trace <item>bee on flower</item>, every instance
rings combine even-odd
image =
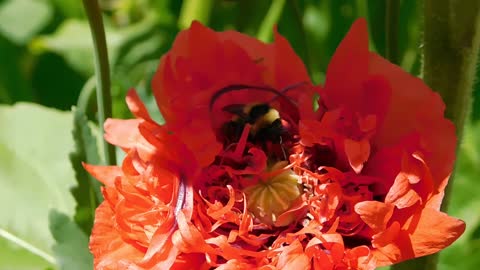
[[[366,20],[358,19],[339,46],[328,67],[325,85],[313,85],[302,62],[282,36],[275,32],[275,42],[267,44],[234,31],[215,32],[195,21],[189,29],[179,33],[170,51],[162,57],[152,84],[158,107],[165,120],[165,125],[155,124],[133,89],[128,93],[127,104],[136,118],[129,120],[108,119],[105,124],[106,140],[127,152],[121,166],[98,166],[85,164],[85,168],[102,183],[105,200],[97,210],[90,245],[97,269],[371,269],[434,253],[448,246],[462,234],[465,228],[464,222],[439,211],[447,180],[453,168],[456,141],[454,125],[443,117],[444,105],[440,97],[422,82],[369,50]]]

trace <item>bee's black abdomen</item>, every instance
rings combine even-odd
[[[265,115],[269,112],[271,108],[268,104],[262,103],[263,104],[258,104],[253,106],[248,113],[248,117],[247,122],[250,124],[254,124],[257,120]]]
[[[280,143],[280,139],[283,134],[285,134],[286,131],[282,124],[280,117],[268,125],[267,125],[259,129],[257,133],[253,136],[252,140],[258,142],[264,142],[269,141],[275,143]]]

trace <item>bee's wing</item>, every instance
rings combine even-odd
[[[249,116],[245,113],[244,108],[245,110],[245,104],[230,104],[225,106],[221,109],[224,111],[238,116],[243,119],[245,119]]]

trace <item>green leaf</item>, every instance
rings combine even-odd
[[[5,238],[0,237],[0,270],[33,270],[44,269],[53,265],[48,262],[41,257],[34,254],[27,250],[22,248],[15,244]],[[55,258],[51,258],[52,262]]]
[[[309,52],[310,64],[312,76],[312,80],[316,83],[323,83],[325,78],[325,73],[328,63],[328,59],[332,56],[326,54],[327,48],[328,35],[330,26],[329,14],[325,6],[327,2],[323,1],[315,4],[310,3],[305,5],[303,17],[303,23],[305,30],[305,34],[307,38],[307,45],[310,49]]]
[[[468,124],[465,129],[463,139],[458,156],[456,172],[453,184],[449,209],[449,214],[465,221],[467,225],[465,233],[450,247],[445,250],[441,253],[439,268],[441,270],[476,269],[476,266],[480,265],[480,257],[475,255],[480,253],[480,241],[478,237],[478,231],[480,227],[480,217],[477,210],[480,209],[480,185],[478,185],[478,177],[480,174],[480,136],[480,122],[474,125]]]
[[[62,110],[70,110],[73,105],[76,104],[77,98],[84,82],[85,78],[79,74],[60,56],[53,53],[47,53],[31,59],[29,61],[35,61],[35,65],[30,68],[26,73],[29,76],[27,82],[31,88],[35,98],[35,102],[48,107],[56,108]],[[12,92],[16,92],[16,87],[12,88]]]
[[[81,1],[75,0],[49,0],[49,2],[57,8],[64,16],[69,18],[73,17],[78,18],[84,18],[85,16],[83,6]]]
[[[235,9],[237,10],[238,14],[235,19],[235,28],[239,31],[250,35],[255,36],[259,26],[262,22],[262,21],[270,6],[269,1],[243,0],[241,1],[231,2],[236,4]],[[212,17],[213,23],[219,15],[221,16],[224,14],[216,14]],[[220,25],[223,22],[221,21],[217,23]]]
[[[22,45],[27,43],[32,37],[45,27],[52,17],[53,11],[49,5],[45,1],[35,0],[10,0],[3,3],[0,7],[0,32],[7,38],[15,43]]]
[[[56,267],[51,248],[54,242],[48,228],[48,211],[53,208],[68,214],[73,214],[74,206],[74,201],[68,190],[74,183],[73,173],[66,157],[73,148],[73,141],[70,135],[72,126],[70,113],[45,108],[37,105],[21,103],[14,106],[0,106],[0,235],[3,243],[8,242],[9,250],[0,252],[0,254],[17,252],[13,249],[19,249],[23,253],[29,253],[25,260],[29,259],[35,256],[51,267]],[[8,265],[0,265],[0,269],[40,269],[38,268],[15,267]],[[26,260],[22,265],[28,265]],[[5,263],[4,259],[0,263]]]
[[[25,58],[23,49],[5,39],[0,37],[0,57],[1,61],[0,70],[0,103],[13,103],[19,101],[29,101],[33,100],[32,90],[29,84],[28,77],[24,69],[26,60],[27,62],[29,58]]]
[[[265,42],[270,41],[272,38],[272,31],[273,27],[277,24],[283,12],[285,5],[286,1],[284,0],[275,0],[277,1],[272,1],[270,7],[258,29],[257,38]]]
[[[304,7],[297,2],[299,1],[287,1],[286,6],[284,10],[278,23],[278,29],[281,34],[288,39],[291,45],[297,54],[302,60],[310,74],[312,74],[312,66],[310,62],[311,61],[310,52],[308,45],[307,38],[305,31],[303,13],[304,15]]]
[[[327,40],[326,56],[331,57],[340,43],[341,42],[355,20],[358,13],[358,7],[354,2],[345,0],[338,0],[336,1],[329,1],[328,12],[330,19],[330,27]]]
[[[121,67],[128,69],[137,64],[143,61],[155,59],[158,60],[163,53],[171,46],[177,32],[177,29],[173,20],[169,20],[170,16],[163,18],[152,12],[150,12],[140,21],[126,28],[119,30],[119,35],[123,37],[116,52],[113,59],[114,69]]]
[[[149,57],[157,59],[161,54],[160,49],[167,47],[173,39],[173,36],[167,33],[174,32],[171,28],[174,22],[166,21],[153,13],[149,13],[140,21],[127,27],[120,29],[109,27],[107,21],[105,28],[110,64],[114,69],[119,65],[125,62],[129,64],[135,64]],[[53,52],[63,56],[70,65],[76,70],[89,78],[94,73],[93,50],[93,45],[89,26],[87,21],[75,19],[66,19],[53,34],[40,36],[33,40],[29,48],[36,53],[41,53],[45,51]],[[169,32],[158,29],[168,28]]]
[[[69,154],[70,161],[75,172],[75,176],[77,181],[77,186],[71,189],[71,191],[77,203],[75,213],[74,220],[87,235],[90,234],[94,219],[95,210],[102,198],[100,190],[100,183],[94,179],[86,172],[81,163],[86,162],[94,164],[100,163],[100,160],[96,140],[97,140],[93,135],[87,119],[84,113],[80,110],[74,110],[74,127],[72,133],[75,143],[75,151]]]
[[[53,250],[56,256],[60,269],[65,270],[78,270],[93,269],[93,258],[88,249],[88,236],[66,215],[54,210],[52,210],[49,215],[50,225],[50,230],[57,243],[53,246]]]
[[[182,29],[188,28],[193,20],[198,20],[204,24],[208,25],[210,17],[211,12],[214,5],[214,1],[210,0],[199,1],[197,0],[183,0],[182,7],[178,22],[179,27]]]
[[[367,2],[368,14],[368,20],[369,32],[372,40],[371,45],[374,45],[376,51],[381,55],[385,55],[385,45],[386,39],[385,32],[385,24],[386,20],[385,16],[386,4],[387,1],[383,0],[372,0]]]
[[[89,28],[88,22],[75,19],[68,19],[63,22],[53,34],[41,36],[33,40],[30,47],[35,52],[40,53],[44,51],[51,51],[63,56],[68,63],[76,70],[87,76],[93,74],[94,67],[93,56],[93,45]],[[108,42],[112,47],[115,43],[114,40],[109,40]]]

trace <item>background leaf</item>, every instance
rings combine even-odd
[[[93,224],[95,209],[103,199],[100,190],[100,183],[88,174],[82,166],[82,162],[87,162],[93,164],[99,164],[100,162],[99,154],[96,142],[97,138],[93,135],[85,114],[81,110],[73,109],[74,119],[74,127],[72,133],[75,143],[75,151],[69,154],[70,161],[75,172],[75,177],[77,181],[77,185],[71,191],[77,203],[75,210],[74,220],[85,234],[90,235]]]
[[[50,5],[46,1],[38,0],[9,0],[0,5],[0,32],[9,39],[18,44],[25,44],[36,34],[45,27],[53,15],[53,11]]]
[[[440,259],[439,270],[476,269],[480,263],[480,257],[476,254],[480,254],[480,239],[478,232],[480,225],[480,216],[479,212],[480,208],[480,186],[478,182],[480,174],[480,136],[480,122],[467,125],[464,132],[464,136],[458,157],[456,173],[452,191],[451,201],[449,207],[449,214],[464,220],[467,225],[465,233],[450,247],[441,253]]]
[[[54,208],[68,214],[73,214],[74,206],[74,201],[68,190],[74,183],[73,173],[66,157],[73,148],[73,141],[69,133],[72,128],[71,113],[61,112],[31,104],[18,104],[12,107],[8,106],[0,106],[0,160],[0,233],[3,243],[2,254],[14,253],[16,249],[26,249],[30,252],[38,251],[46,265],[54,266],[51,248],[54,242],[48,228],[48,210]],[[6,269],[40,269],[38,268],[15,268],[9,265],[0,265]],[[9,239],[8,234],[14,237]],[[5,245],[5,240],[10,243]]]
[[[66,215],[52,209],[49,216],[50,224],[50,230],[57,243],[53,246],[53,250],[56,256],[60,269],[65,270],[82,270],[93,269],[93,258],[88,249],[88,236]]]
[[[93,74],[94,67],[92,46],[93,43],[90,35],[88,23],[87,21],[75,19],[68,19],[63,22],[55,32],[54,34],[37,37],[31,45],[32,50],[38,53],[46,51],[54,52],[63,56],[66,61],[76,70],[86,76]],[[111,48],[115,43],[114,41],[115,37],[111,37],[114,39],[107,42]]]

